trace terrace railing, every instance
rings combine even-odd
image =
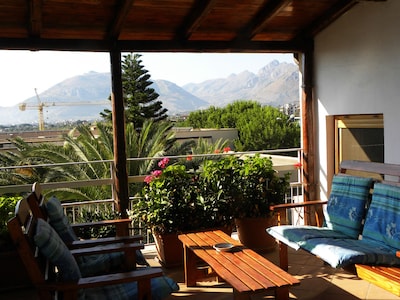
[[[294,148],[292,149],[281,149],[260,151],[244,152],[235,152],[234,155],[252,155],[257,154],[271,156],[274,166],[277,171],[282,173],[291,172],[290,189],[285,199],[286,203],[302,201],[303,189],[302,170],[302,166],[298,163],[301,156],[301,148]],[[49,190],[63,188],[77,188],[99,186],[110,186],[112,192],[114,185],[115,178],[114,171],[114,160],[101,160],[103,161],[80,162],[57,164],[27,165],[21,166],[0,167],[0,171],[9,171],[17,169],[21,169],[55,167],[80,164],[88,164],[105,163],[109,164],[110,172],[110,177],[97,179],[56,182],[41,182],[41,186],[44,191]],[[84,211],[115,210],[115,200],[113,191],[111,198],[107,199],[95,199],[88,201],[63,202],[65,213],[71,218],[71,222],[76,222],[79,215]],[[0,196],[7,194],[22,194],[31,192],[32,184],[24,184],[22,185],[12,185],[0,186]],[[146,240],[150,242],[149,230],[142,225],[139,220],[132,220],[132,232],[136,234],[141,234],[149,239]],[[302,212],[288,212],[290,218],[289,223],[296,223],[298,224],[302,222]],[[146,175],[137,175],[128,177],[128,183],[142,183]],[[226,155],[226,153],[218,154],[214,153],[212,154],[206,154],[192,155],[193,158],[198,157],[211,157]],[[158,160],[161,158],[129,158],[127,162],[146,160]],[[129,199],[130,203],[129,208],[131,208],[133,203],[138,199],[134,194]],[[171,159],[186,159],[186,155],[180,156],[167,156]]]

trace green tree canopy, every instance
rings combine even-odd
[[[235,143],[236,150],[241,151],[246,151],[300,147],[300,127],[298,123],[291,120],[290,117],[280,112],[279,109],[269,106],[261,106],[261,104],[255,101],[248,101],[242,100],[230,104],[223,108],[219,108],[213,106],[205,110],[191,112],[186,120],[180,125],[198,128],[237,128],[239,133],[239,138]]]
[[[150,87],[153,82],[150,80],[150,76],[142,64],[141,55],[139,54],[128,54],[123,56],[122,69],[122,75],[123,95],[125,111],[125,123],[132,123],[136,129],[141,128],[145,120],[148,119],[158,122],[167,118],[167,109],[162,107],[162,102],[156,99],[160,96]],[[100,115],[107,121],[111,121],[112,117],[112,112],[106,108]]]

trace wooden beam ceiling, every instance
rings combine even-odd
[[[220,0],[41,0],[1,0],[0,5],[0,49],[59,50],[84,51],[108,51],[119,48],[123,51],[192,52],[294,52],[303,51],[309,42],[317,33],[339,17],[359,1],[353,0],[252,0],[242,1]]]

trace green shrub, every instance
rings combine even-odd
[[[117,219],[121,218],[120,213],[116,212],[110,207],[104,207],[94,210],[82,209],[76,216],[76,223],[87,223],[100,221]],[[111,237],[116,235],[115,226],[109,226],[96,227],[84,228],[80,228],[78,234],[79,237],[84,239],[97,238]]]
[[[22,199],[22,197],[0,197],[0,221],[1,219],[0,228],[0,234],[4,234],[3,233],[8,231],[7,228],[7,223],[10,218],[14,216],[15,208],[16,205],[18,201]]]
[[[10,237],[8,233],[7,224],[8,220],[14,216],[15,208],[15,207],[17,203],[23,197],[6,197],[2,196],[4,197],[0,197],[0,249],[3,249],[8,248],[12,245]]]

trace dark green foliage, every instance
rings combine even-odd
[[[269,208],[271,205],[284,203],[285,195],[289,189],[289,172],[280,178],[274,169],[272,161],[269,157],[262,157],[258,154],[244,158],[241,158],[231,155],[226,156],[217,161],[213,160],[204,163],[202,175],[207,183],[206,185],[209,190],[209,195],[215,195],[219,199],[223,199],[229,204],[232,216],[236,218],[249,217],[263,217],[267,216],[271,213]]]
[[[157,232],[164,233],[180,232],[232,225],[234,217],[265,217],[271,214],[269,207],[273,204],[284,203],[289,186],[289,173],[281,177],[273,170],[272,161],[269,157],[262,157],[258,154],[251,157],[242,158],[234,155],[227,155],[218,160],[212,159],[203,161],[196,170],[188,170],[185,164],[177,163],[166,166],[170,162],[168,158],[161,160],[159,164],[160,169],[155,171],[144,179],[147,183],[142,191],[142,198],[138,199],[131,211],[132,216],[143,221],[151,228]]]
[[[113,160],[113,136],[111,128],[103,123],[97,123],[97,133],[96,137],[88,125],[80,125],[65,136],[63,145],[56,145],[51,143],[35,144],[30,144],[19,138],[12,140],[18,151],[6,151],[0,152],[0,166],[16,166],[46,164],[63,164],[57,166],[53,165],[49,167],[34,167],[4,170],[0,174],[0,185],[21,184],[31,184],[35,182],[51,182],[85,180],[110,178],[110,163],[103,160]],[[170,149],[175,141],[174,135],[171,131],[171,122],[157,122],[146,120],[143,124],[142,130],[137,132],[131,123],[126,125],[127,156],[131,158],[150,157],[159,157],[165,155],[167,149]],[[47,190],[45,196],[48,197],[54,195],[63,200],[79,201],[84,200],[107,199],[111,198],[111,186],[90,186],[78,188],[62,188]],[[154,166],[154,160],[130,160],[128,164],[128,175],[141,175],[148,174]],[[130,184],[130,191],[133,196],[142,188],[142,183]],[[78,164],[73,162],[85,162]]]
[[[153,83],[151,80],[147,70],[143,67],[140,54],[128,54],[123,57],[122,68],[122,75],[123,95],[125,110],[125,123],[132,123],[136,129],[142,128],[144,121],[150,119],[156,122],[167,119],[167,109],[162,107],[162,102],[156,99],[160,96],[149,86]],[[103,110],[105,111],[100,115],[110,122],[112,118],[110,110]]]
[[[23,197],[17,196],[19,197],[0,197],[0,250],[12,249],[13,244],[10,237],[8,233],[7,224],[8,220],[14,216],[15,208],[15,207],[17,203]]]
[[[95,211],[83,209],[80,213],[76,214],[76,223],[87,223],[100,221],[107,220],[120,219],[121,215],[113,210],[111,206],[93,210]],[[115,226],[108,226],[96,227],[94,226],[89,228],[80,228],[77,234],[79,237],[84,239],[97,238],[111,237],[116,235]]]
[[[239,133],[239,138],[235,143],[235,150],[240,151],[252,151],[270,149],[274,149],[295,148],[300,147],[300,127],[297,123],[290,120],[289,116],[282,113],[276,108],[269,106],[264,106],[254,101],[237,101],[223,108],[211,107],[206,110],[191,112],[189,116],[185,122],[180,125],[185,126],[190,126],[196,128],[237,128]]]
[[[200,192],[201,188],[197,176],[187,173],[185,166],[181,165],[170,165],[163,170],[161,176],[145,186],[143,193],[145,201],[139,201],[137,207],[132,211],[136,211],[150,224],[152,224],[155,231],[164,233],[179,232],[183,230],[191,230],[201,228],[207,223],[203,216],[204,214],[202,202],[204,201]],[[190,218],[191,222],[187,222]]]

